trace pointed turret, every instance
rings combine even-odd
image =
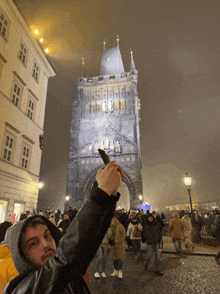
[[[117,35],[117,40],[116,38],[117,42],[117,48],[119,48],[119,35]]]
[[[130,48],[131,52],[130,50],[131,56],[131,61],[130,70],[136,70],[133,57],[133,53],[131,49]]]
[[[84,58],[82,56],[82,77],[84,77]]]
[[[119,36],[117,36],[117,47],[116,47],[109,49],[103,51],[101,66],[100,75],[101,75],[120,74],[125,72],[123,63],[119,47]]]

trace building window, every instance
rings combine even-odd
[[[125,109],[125,105],[123,100],[121,101],[120,102],[120,110],[124,110]]]
[[[19,106],[21,101],[22,93],[23,88],[18,81],[14,81],[13,85],[12,96],[12,103],[16,105],[18,108]]]
[[[95,104],[91,104],[91,113],[95,113]]]
[[[118,103],[119,105],[118,101],[115,101],[114,104],[114,110],[118,110],[119,106]]]
[[[20,49],[19,56],[18,56],[21,61],[24,65],[26,65],[27,55],[27,50],[23,43],[21,43]]]
[[[30,96],[29,95],[28,104],[27,115],[32,121],[34,118],[35,104]]]
[[[106,101],[103,101],[102,104],[102,111],[105,111],[106,109]]]
[[[21,167],[27,170],[28,170],[30,162],[31,150],[31,146],[30,148],[27,144],[23,144],[22,149],[21,163]]]
[[[99,104],[101,103],[97,104],[97,112],[101,112],[101,104]]]
[[[8,27],[8,20],[6,19],[4,14],[2,13],[0,13],[0,32],[3,37],[6,38],[6,35]]]
[[[110,100],[108,102],[108,110],[113,110],[113,102],[114,101]]]
[[[14,149],[15,141],[15,140],[14,136],[7,132],[6,135],[5,142],[4,146],[3,159],[9,162],[12,162],[12,153]]]
[[[37,82],[38,82],[39,78],[39,67],[36,62],[34,62],[33,71],[32,75]]]

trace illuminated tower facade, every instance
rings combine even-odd
[[[129,72],[125,72],[123,63],[119,47],[119,41],[117,38],[117,47],[105,50],[105,43],[102,57],[100,75],[93,77],[80,77],[78,81],[77,90],[77,94],[74,98],[73,104],[71,128],[71,139],[67,180],[66,194],[70,197],[65,203],[65,210],[70,206],[79,208],[88,199],[92,187],[94,183],[97,170],[102,169],[104,165],[98,153],[98,148],[102,148],[109,155],[111,160],[115,160],[124,169],[126,176],[123,181],[127,188],[128,193],[122,193],[120,201],[121,205],[127,209],[135,207],[137,208],[140,203],[139,196],[143,194],[141,166],[140,140],[139,123],[140,101],[137,90],[138,75],[133,58],[133,54],[131,51],[131,64]]]

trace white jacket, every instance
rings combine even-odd
[[[135,228],[135,226],[138,226],[139,230],[143,231],[142,230],[142,227],[140,223],[136,224],[138,225],[134,225],[131,223],[130,222],[127,230],[127,236],[130,237],[131,240],[137,240],[142,238],[140,237],[134,237],[133,235]]]

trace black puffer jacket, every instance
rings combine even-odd
[[[160,224],[154,218],[152,222],[148,221],[145,223],[144,230],[144,236],[147,244],[151,245],[155,245],[159,243],[162,237],[162,228]]]
[[[15,266],[20,274],[9,283],[1,294],[48,294],[89,293],[88,288],[82,276],[84,276],[86,271],[102,241],[110,225],[111,220],[115,213],[116,202],[119,198],[120,194],[118,193],[117,197],[109,196],[100,189],[96,189],[93,195],[86,202],[80,210],[67,230],[66,234],[61,238],[60,230],[48,220],[42,216],[34,216],[26,219],[16,224],[12,229],[9,238],[9,246]],[[26,259],[21,249],[22,233],[30,220],[37,217],[43,218],[55,241],[58,246],[54,258],[52,256],[44,266],[35,265]]]

